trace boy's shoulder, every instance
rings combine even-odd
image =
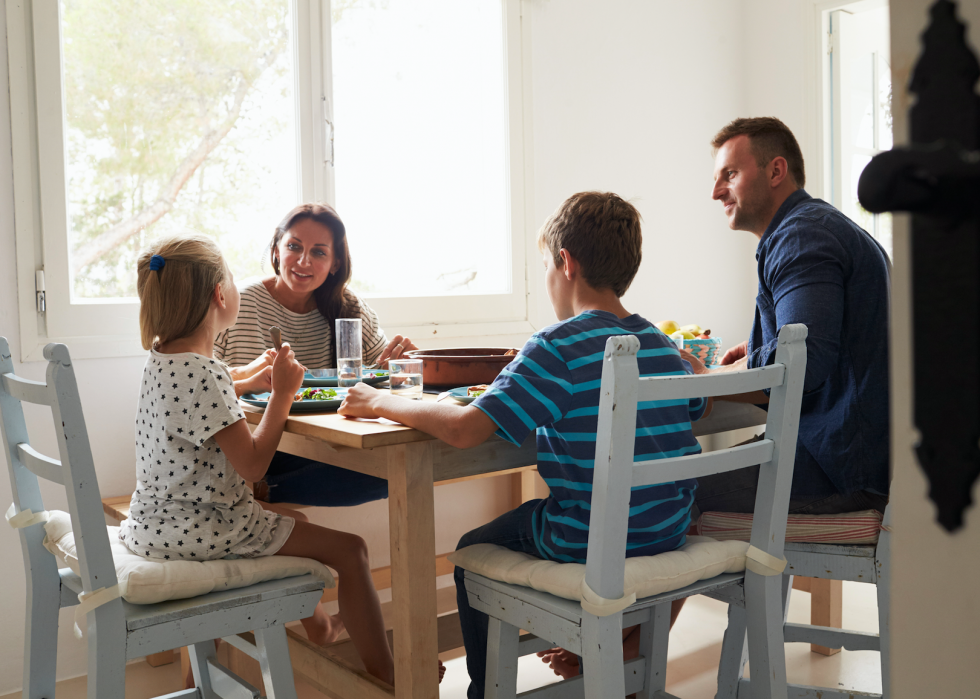
[[[536,333],[530,342],[535,343],[535,338],[539,338],[557,347],[565,348],[575,353],[597,343],[604,346],[607,338],[616,335],[632,334],[639,336],[654,336],[662,334],[654,325],[637,313],[624,318],[619,318],[614,314],[604,311],[587,311],[578,315],[551,325]]]

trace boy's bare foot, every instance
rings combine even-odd
[[[301,620],[309,640],[321,646],[334,642],[345,629],[344,623],[339,615],[332,616],[327,613],[322,604],[318,604],[312,617]]]
[[[555,674],[565,679],[569,679],[578,676],[581,670],[578,655],[559,647],[543,651],[537,652],[538,657],[553,670]]]

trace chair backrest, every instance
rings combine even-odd
[[[37,514],[45,510],[38,483],[38,476],[62,485],[66,491],[83,585],[85,592],[115,585],[117,581],[106,529],[98,484],[75,377],[67,348],[61,344],[48,344],[43,351],[48,363],[45,384],[15,376],[7,338],[0,337],[0,426],[11,479],[15,514],[29,510]],[[33,590],[47,578],[58,576],[54,557],[43,548],[44,528],[40,523],[20,529],[29,585]],[[61,460],[44,456],[31,447],[21,402],[45,405],[51,408]]]
[[[765,368],[697,375],[640,378],[637,360],[639,341],[635,336],[611,336],[606,343],[601,385],[586,572],[587,585],[606,600],[622,598],[631,487],[668,482],[761,465],[751,540],[752,545],[777,558],[782,558],[806,363],[806,326],[798,324],[784,326],[780,331],[774,364]],[[637,403],[643,401],[688,399],[700,397],[741,394],[771,388],[765,438],[757,442],[706,453],[634,463]]]

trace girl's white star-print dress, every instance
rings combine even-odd
[[[166,560],[210,560],[228,557],[251,557],[272,555],[282,547],[292,530],[295,520],[263,509],[213,439],[213,435],[243,417],[228,370],[221,362],[194,353],[162,354],[152,350],[142,376],[137,418],[137,486],[131,501],[130,517],[120,527],[119,537],[131,551],[145,557]]]

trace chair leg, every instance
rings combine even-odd
[[[25,699],[39,699],[55,696],[58,633],[60,605],[60,592],[57,574],[44,576],[30,572],[37,577],[28,579],[28,599],[25,635],[25,649],[23,683]]]
[[[212,687],[208,660],[216,661],[216,649],[215,644],[212,640],[187,646],[191,666],[196,688],[200,693],[202,699],[220,699]]]
[[[737,699],[739,681],[743,678],[745,665],[748,659],[746,638],[747,618],[745,608],[730,604],[728,611],[728,626],[724,635],[718,673],[718,690],[715,699]]]
[[[519,628],[490,616],[489,623],[487,645],[487,658],[485,688],[485,699],[512,699],[516,697],[518,658]]]
[[[599,618],[587,612],[583,612],[582,627],[582,637],[583,677],[585,689],[585,699],[597,699],[625,696],[625,682],[622,647],[622,612]]]
[[[880,534],[876,550],[876,587],[878,607],[879,627],[879,640],[882,692],[882,699],[891,699],[890,670],[890,540],[891,534],[888,529],[883,529]],[[890,526],[890,515],[887,508],[883,524],[886,527]]]
[[[783,591],[790,576],[764,576],[747,571],[745,581],[745,594],[749,656],[752,669],[753,698],[784,699],[787,695],[784,639],[783,641],[784,596]]]
[[[87,696],[103,699],[125,699],[126,635],[126,621],[120,599],[91,611],[86,619],[88,638],[88,663]]]
[[[662,692],[666,690],[666,675],[668,643],[670,626],[671,603],[663,603],[652,608],[650,620],[641,624],[639,654],[646,659],[645,673],[643,689],[635,694],[638,699],[653,699],[657,692]]]
[[[297,699],[292,667],[288,647],[288,643],[285,628],[282,624],[255,631],[256,645],[259,655],[260,663],[267,699]]]

